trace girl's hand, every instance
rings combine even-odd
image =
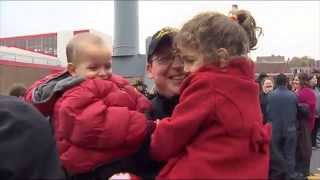
[[[160,122],[160,119],[158,119],[155,121],[155,122],[157,126]]]
[[[130,174],[128,173],[117,173],[119,174],[115,174],[108,179],[110,180],[130,180],[131,178]]]

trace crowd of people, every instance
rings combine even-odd
[[[292,179],[305,177],[309,175],[311,154],[313,149],[318,149],[317,135],[319,126],[320,104],[320,79],[319,72],[315,71],[312,73],[306,73],[302,72],[297,74],[291,79],[283,74],[280,74],[274,78],[270,77],[265,74],[261,74],[257,80],[261,87],[260,98],[261,107],[264,118],[264,122],[271,122],[272,124],[271,162],[270,167],[270,176],[282,179]]]
[[[198,14],[184,24],[181,29],[167,27],[160,30],[153,35],[147,51],[147,75],[155,84],[155,94],[145,96],[132,86],[124,78],[112,73],[112,45],[105,42],[99,36],[89,33],[76,34],[66,47],[68,65],[65,71],[49,75],[32,84],[23,94],[23,98],[0,97],[0,117],[5,119],[7,123],[19,122],[29,126],[12,125],[12,128],[1,128],[11,126],[0,123],[0,142],[1,146],[0,179],[65,179],[80,180],[107,179],[119,173],[128,173],[128,179],[251,179],[286,178],[296,178],[298,164],[303,175],[307,174],[310,157],[304,150],[299,154],[299,138],[306,140],[311,137],[311,130],[315,131],[316,105],[316,90],[308,87],[317,80],[301,73],[293,82],[294,93],[287,89],[287,78],[283,75],[277,76],[275,90],[272,77],[261,78],[261,87],[255,82],[254,63],[247,55],[256,46],[261,29],[257,26],[254,17],[246,10],[236,10],[231,17],[217,12],[206,12]],[[297,161],[296,157],[305,160],[308,155],[309,161]],[[305,134],[297,135],[304,126]],[[297,118],[302,118],[298,127]]]

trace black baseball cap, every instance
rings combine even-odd
[[[152,56],[155,52],[158,47],[162,42],[166,41],[170,44],[174,43],[173,42],[174,37],[177,35],[178,31],[178,29],[170,27],[165,27],[155,33],[152,37],[148,47],[147,50],[147,59],[149,63],[150,61],[150,56]]]

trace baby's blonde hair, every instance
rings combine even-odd
[[[66,50],[67,62],[70,63],[75,63],[78,55],[79,51],[81,51],[81,47],[83,47],[83,45],[92,45],[101,46],[106,45],[106,44],[102,38],[97,35],[90,33],[83,33],[75,35],[72,39],[71,39],[67,45]]]

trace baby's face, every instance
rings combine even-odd
[[[112,70],[111,66],[112,62],[111,60],[112,58],[112,53],[111,49],[106,47],[92,46],[86,46],[88,47],[82,49],[77,58],[78,63],[75,66],[75,74],[73,75],[79,76],[85,78],[90,78],[107,79],[111,77]]]

